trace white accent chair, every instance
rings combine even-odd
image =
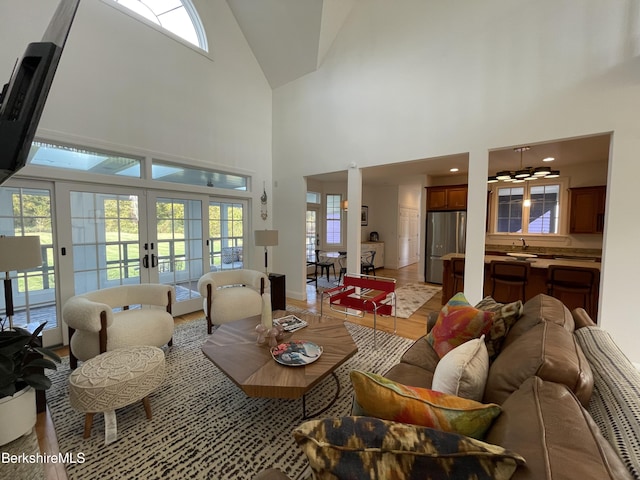
[[[170,285],[154,284],[137,284],[112,287],[74,296],[66,301],[62,310],[63,318],[69,329],[70,368],[76,369],[78,360],[85,361],[107,351],[129,346],[142,345],[161,347],[166,344],[172,347],[172,338],[174,330],[174,322],[171,310],[175,297],[174,287]],[[137,305],[141,308],[129,308]]]
[[[262,294],[270,291],[270,284],[268,276],[264,272],[246,269],[239,269],[205,273],[198,281],[198,290],[204,299],[203,306],[206,317],[208,334],[212,334],[213,324],[218,325],[236,320],[262,314]]]

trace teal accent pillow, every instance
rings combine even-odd
[[[307,421],[293,431],[295,440],[307,456],[316,480],[365,479],[380,480],[384,479],[405,480],[445,479],[460,480],[509,480],[518,466],[525,463],[524,458],[501,447],[453,433],[368,417],[344,417]]]

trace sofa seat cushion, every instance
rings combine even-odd
[[[484,336],[468,341],[447,353],[439,362],[434,373],[431,389],[444,393],[482,402],[489,368],[489,357]]]
[[[441,358],[454,348],[471,339],[478,338],[482,335],[488,333],[492,323],[493,313],[480,310],[469,304],[464,294],[458,293],[448,301],[441,310],[435,325],[427,335],[427,341]]]
[[[594,378],[594,388],[588,409],[603,435],[609,442],[635,478],[640,480],[640,373],[623,353],[611,337],[609,333],[595,326],[576,329],[575,335],[585,355],[592,367]]]
[[[500,413],[500,406],[493,404],[486,404],[427,389],[404,385],[375,374],[353,370],[350,374],[354,390],[355,400],[361,411],[365,415],[405,423],[429,427],[481,439],[493,421]]]
[[[523,306],[522,314],[516,323],[513,325],[503,343],[502,349],[504,349],[522,335],[535,326],[542,322],[550,322],[558,325],[564,328],[569,332],[573,332],[575,328],[575,323],[570,311],[559,299],[543,294],[539,294],[526,302]]]
[[[368,417],[344,417],[340,418],[307,421],[293,431],[294,437],[306,455],[317,480],[356,479],[395,479],[400,480],[423,479],[428,471],[430,479],[487,479],[506,480],[510,478],[517,467],[523,461],[521,456],[497,446],[452,433],[443,432],[428,428],[387,421]]]
[[[598,428],[572,392],[564,385],[558,383],[545,381],[537,377],[530,377],[502,404],[503,412],[496,420],[487,435],[485,441],[519,453],[526,459],[526,465],[518,467],[512,478],[516,480],[572,480],[577,479],[622,480],[631,478],[624,465],[601,434]]]
[[[550,322],[541,322],[503,349],[490,368],[485,391],[484,401],[502,404],[510,394],[518,390],[524,381],[534,375],[546,380],[561,383],[568,386],[576,395],[584,406],[587,406],[593,390],[593,373],[574,335],[561,326]]]

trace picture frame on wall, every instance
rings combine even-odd
[[[364,204],[361,208],[361,226],[367,226],[368,224],[368,206],[364,206]]]

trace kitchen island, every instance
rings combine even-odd
[[[490,274],[490,265],[492,260],[503,261],[526,261],[531,268],[528,282],[525,289],[525,297],[522,301],[526,301],[540,293],[548,293],[547,279],[548,269],[551,265],[555,265],[594,268],[599,271],[601,266],[600,262],[581,259],[557,258],[532,258],[525,260],[518,260],[514,257],[503,255],[485,255],[484,260],[485,265],[484,274],[484,296],[491,296],[492,285]],[[464,254],[447,254],[442,257],[443,265],[442,305],[446,303],[456,292],[453,291],[454,282],[451,264],[452,258],[464,258]],[[599,292],[599,275],[593,289],[590,302],[591,308],[585,308],[593,319],[597,319]],[[583,306],[582,295],[565,293],[560,298],[570,310],[574,308]],[[502,292],[496,291],[496,297]],[[464,288],[459,286],[458,291]]]

